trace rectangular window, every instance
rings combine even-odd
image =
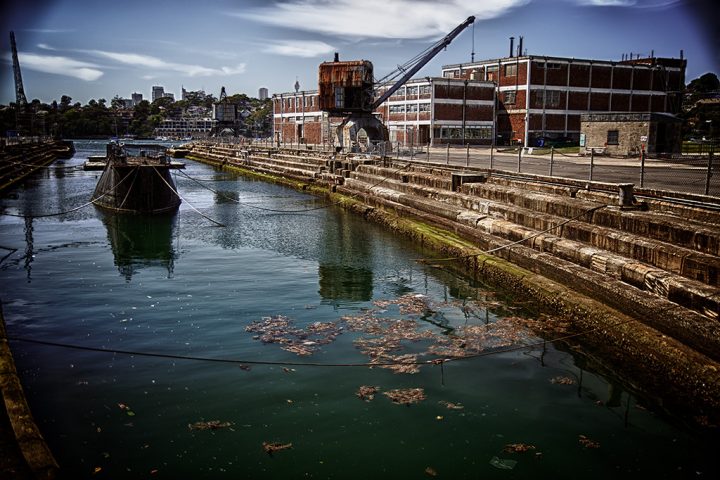
[[[547,108],[556,108],[560,106],[561,91],[557,90],[547,90],[543,92],[544,96],[544,106]]]
[[[345,106],[344,97],[344,88],[342,87],[335,87],[335,108],[341,109]]]
[[[420,87],[420,94],[423,95],[429,95],[432,93],[432,89],[431,85],[425,85]]]
[[[618,145],[619,143],[619,131],[617,130],[609,130],[607,133],[607,144],[610,145]]]
[[[504,97],[503,99],[503,103],[508,104],[515,104],[516,100],[516,91],[507,91],[503,93]]]
[[[455,78],[456,76],[456,72],[454,71],[447,71],[443,72],[443,77],[446,78]]]
[[[422,112],[430,112],[431,108],[429,103],[421,103],[423,104],[419,104],[419,111]]]
[[[315,101],[316,97],[314,96],[312,97],[311,98],[311,106],[314,107],[316,102]]]
[[[507,76],[516,76],[517,74],[517,64],[508,64],[504,66],[504,75]]]
[[[418,87],[416,86],[414,87],[407,87],[407,96],[412,97],[416,97],[418,93]]]
[[[410,113],[414,113],[418,111],[418,105],[416,104],[409,104],[407,107],[407,112]]]
[[[549,69],[561,69],[561,67],[562,67],[560,63],[546,63],[546,68]]]

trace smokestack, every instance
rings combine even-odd
[[[654,50],[651,50],[651,54],[650,57],[653,58],[654,58]]]
[[[684,52],[681,48],[680,53],[680,60],[683,60],[684,56]]]
[[[510,52],[509,56],[512,57],[514,56],[514,38],[516,37],[511,36],[510,38],[509,36],[510,42]]]
[[[518,56],[523,56],[523,36],[519,36],[518,45]]]
[[[339,54],[340,53],[336,52],[334,54],[334,60],[332,61],[336,62],[339,62]]]

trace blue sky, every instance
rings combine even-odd
[[[469,28],[417,75],[439,75],[441,65],[469,62],[474,38],[476,60],[507,56],[510,36],[523,36],[527,54],[610,60],[620,60],[625,53],[679,58],[681,49],[688,61],[687,82],[709,71],[720,74],[717,14],[712,2],[695,0],[247,0],[172,1],[168,0],[12,0],[5,2],[0,16],[1,46],[0,105],[15,101],[8,31],[15,30],[26,96],[48,102],[66,95],[85,104],[91,98],[129,97],[135,91],[149,98],[152,85],[162,85],[178,99],[182,85],[189,90],[203,90],[218,96],[222,85],[229,92],[257,96],[258,87],[267,87],[272,94],[291,91],[297,78],[303,90],[317,89],[317,66],[338,51],[342,60],[365,59],[373,61],[378,79],[417,54],[473,14],[477,17],[474,29]]]

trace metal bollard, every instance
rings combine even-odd
[[[634,184],[618,184],[619,192],[619,207],[631,207],[635,204],[635,199],[633,193]]]
[[[589,174],[589,181],[592,181],[593,179],[594,159],[594,149],[591,149],[590,167]]]
[[[551,177],[553,176],[553,172],[554,154],[554,146],[551,146],[551,151],[549,171],[549,176]]]
[[[446,164],[449,164],[449,155],[450,145],[448,142],[446,152]]]

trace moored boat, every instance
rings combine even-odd
[[[93,203],[101,208],[119,213],[135,213],[154,214],[172,211],[178,208],[181,202],[170,173],[170,169],[184,168],[184,164],[172,161],[163,147],[152,145],[136,145],[131,147],[139,151],[137,155],[131,155],[130,147],[112,142],[108,145],[105,165],[92,197]]]

